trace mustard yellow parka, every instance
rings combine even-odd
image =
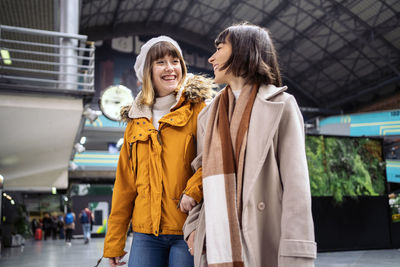
[[[183,235],[182,228],[187,216],[177,207],[183,192],[199,202],[202,200],[201,170],[194,173],[190,165],[196,154],[197,116],[205,105],[204,100],[212,96],[214,85],[211,80],[200,76],[191,76],[177,94],[177,101],[169,113],[159,120],[159,129],[155,129],[152,123],[152,117],[151,107],[141,104],[141,92],[137,97],[132,106],[123,108],[121,112],[122,118],[127,124],[124,136],[124,144],[121,148],[114,187],[111,213],[109,217],[104,247],[104,257],[110,258],[125,255],[126,233],[131,220],[133,231],[142,233],[158,235],[168,234]]]

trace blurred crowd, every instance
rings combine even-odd
[[[65,239],[64,222],[64,217],[65,217],[63,213],[45,213],[43,217],[39,219],[33,218],[31,222],[31,227],[32,233],[35,237],[35,239],[40,240],[42,239],[47,240],[47,238],[52,238],[53,240],[60,239]]]

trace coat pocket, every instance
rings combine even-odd
[[[129,162],[131,171],[134,178],[134,183],[135,183],[138,195],[138,198],[150,198],[150,186],[149,167],[148,154],[144,153],[147,151],[147,146],[144,142],[138,141],[134,141],[129,143]]]
[[[131,166],[132,174],[137,178],[138,171],[137,168],[139,163],[138,162],[138,144],[141,143],[148,141],[149,137],[149,133],[141,130],[138,130],[130,137],[129,142],[129,160],[131,164]]]
[[[315,259],[317,255],[316,243],[313,241],[305,240],[283,239],[282,239],[280,243],[280,249],[279,247],[280,255],[280,256],[291,257],[297,257],[310,258]]]

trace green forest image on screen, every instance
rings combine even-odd
[[[316,136],[308,135],[306,138],[306,152],[310,179],[310,183],[312,196],[331,196],[338,202],[342,201],[344,196],[356,197],[359,196],[373,196],[384,195],[385,191],[385,164],[382,155],[382,140],[366,138],[355,138],[324,136]]]

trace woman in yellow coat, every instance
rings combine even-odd
[[[142,89],[131,106],[123,108],[121,112],[122,120],[127,123],[117,169],[112,201],[112,208],[108,223],[108,227],[104,245],[104,257],[109,258],[110,267],[125,264],[121,260],[125,253],[126,232],[131,221],[134,234],[129,259],[128,267],[161,266],[193,266],[193,260],[183,239],[182,227],[190,209],[202,200],[201,171],[194,173],[190,165],[196,154],[197,116],[205,105],[204,100],[211,97],[213,84],[211,80],[198,76],[185,77],[187,72],[180,47],[174,40],[166,36],[151,39],[143,45],[135,63],[135,69],[138,79],[142,84]]]

